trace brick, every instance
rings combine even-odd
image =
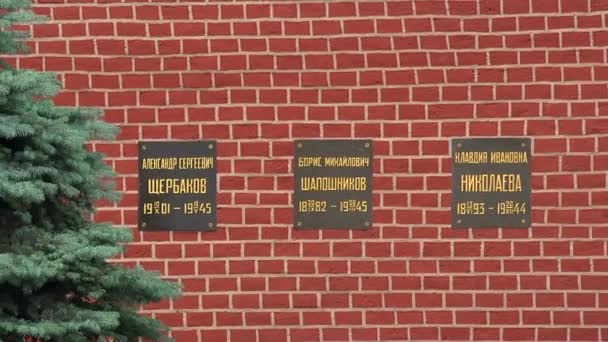
[[[598,330],[595,328],[572,328],[570,331],[570,337],[569,335],[570,340],[597,340],[599,336],[598,335]]]
[[[255,23],[234,23],[233,28],[234,34],[253,36],[258,35],[258,29]],[[250,39],[250,41],[256,41],[256,47],[253,51],[266,51],[266,41],[262,39]],[[241,42],[241,50],[249,50],[245,46],[245,38]],[[224,25],[224,30],[229,31],[230,29],[228,25]],[[217,35],[222,34],[221,32]]]
[[[234,340],[247,340],[256,339],[257,331],[252,329],[253,330],[231,330],[230,333],[230,338]]]
[[[206,340],[210,340],[214,341],[215,340],[219,341],[222,340],[226,340],[228,336],[227,332],[224,330],[220,330],[214,329],[212,330],[207,330],[201,331],[201,338]]]
[[[410,330],[410,334],[411,338],[421,340],[438,340],[439,338],[439,330],[438,328],[428,327],[420,327],[418,328],[411,328]]]
[[[586,12],[589,10],[588,5],[586,2],[573,2],[565,0],[560,0],[561,4],[561,10],[563,13],[574,12]]]
[[[348,34],[357,33],[365,34],[366,33],[374,33],[374,20],[359,19],[357,20],[345,20],[343,23],[344,33]]]

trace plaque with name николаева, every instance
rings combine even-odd
[[[214,141],[181,141],[177,142],[155,141],[139,142],[139,226],[141,230],[161,230],[210,231],[215,229],[216,223],[216,145]]]
[[[366,229],[372,227],[372,167],[373,157],[371,140],[301,140],[295,142],[295,149],[294,172],[295,177],[294,202],[294,219],[296,228],[309,229],[329,228],[334,229]]]
[[[527,138],[473,138],[469,139],[452,139],[452,226],[459,228],[528,228],[531,224],[531,140]]]

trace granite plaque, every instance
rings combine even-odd
[[[372,224],[372,181],[373,165],[372,140],[301,140],[295,142],[294,173],[295,177],[294,204],[294,211],[295,227],[305,229],[317,229],[321,228],[342,229],[363,229],[370,228]]]
[[[452,226],[461,228],[506,227],[516,227],[525,228],[530,227],[531,215],[531,140],[527,138],[481,138],[477,139],[453,139],[452,144]]]
[[[205,231],[214,230],[216,225],[216,147],[214,141],[181,141],[177,142],[155,141],[139,142],[139,226],[141,230],[172,230]]]

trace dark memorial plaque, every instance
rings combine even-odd
[[[209,141],[165,142],[151,141],[139,143],[139,225],[141,230],[172,230],[205,231],[214,230],[216,225],[216,151],[215,142]]]
[[[460,228],[509,228],[513,227],[526,228],[530,227],[531,217],[531,171],[530,167],[531,159],[531,142],[529,138],[480,138],[478,139],[453,139],[452,144],[452,226]]]
[[[295,153],[294,168],[295,182],[294,213],[295,227],[305,229],[329,228],[342,229],[365,229],[371,227],[372,223],[372,140],[302,140],[295,142]]]

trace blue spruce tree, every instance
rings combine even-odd
[[[22,342],[27,339],[46,342],[104,341],[108,336],[117,341],[137,341],[140,337],[157,341],[165,336],[165,328],[158,321],[138,314],[138,308],[143,304],[179,295],[179,287],[139,268],[131,269],[109,263],[107,259],[119,255],[131,237],[130,230],[93,222],[89,219],[99,199],[118,200],[111,179],[114,173],[104,164],[102,155],[87,151],[85,145],[88,141],[113,139],[116,128],[100,120],[100,111],[81,108],[57,107],[51,101],[61,88],[54,75],[27,70],[15,70],[3,62],[0,71],[0,342]],[[11,29],[12,25],[31,22],[41,19],[31,13],[29,0],[0,0],[0,54],[23,52],[25,34]]]

